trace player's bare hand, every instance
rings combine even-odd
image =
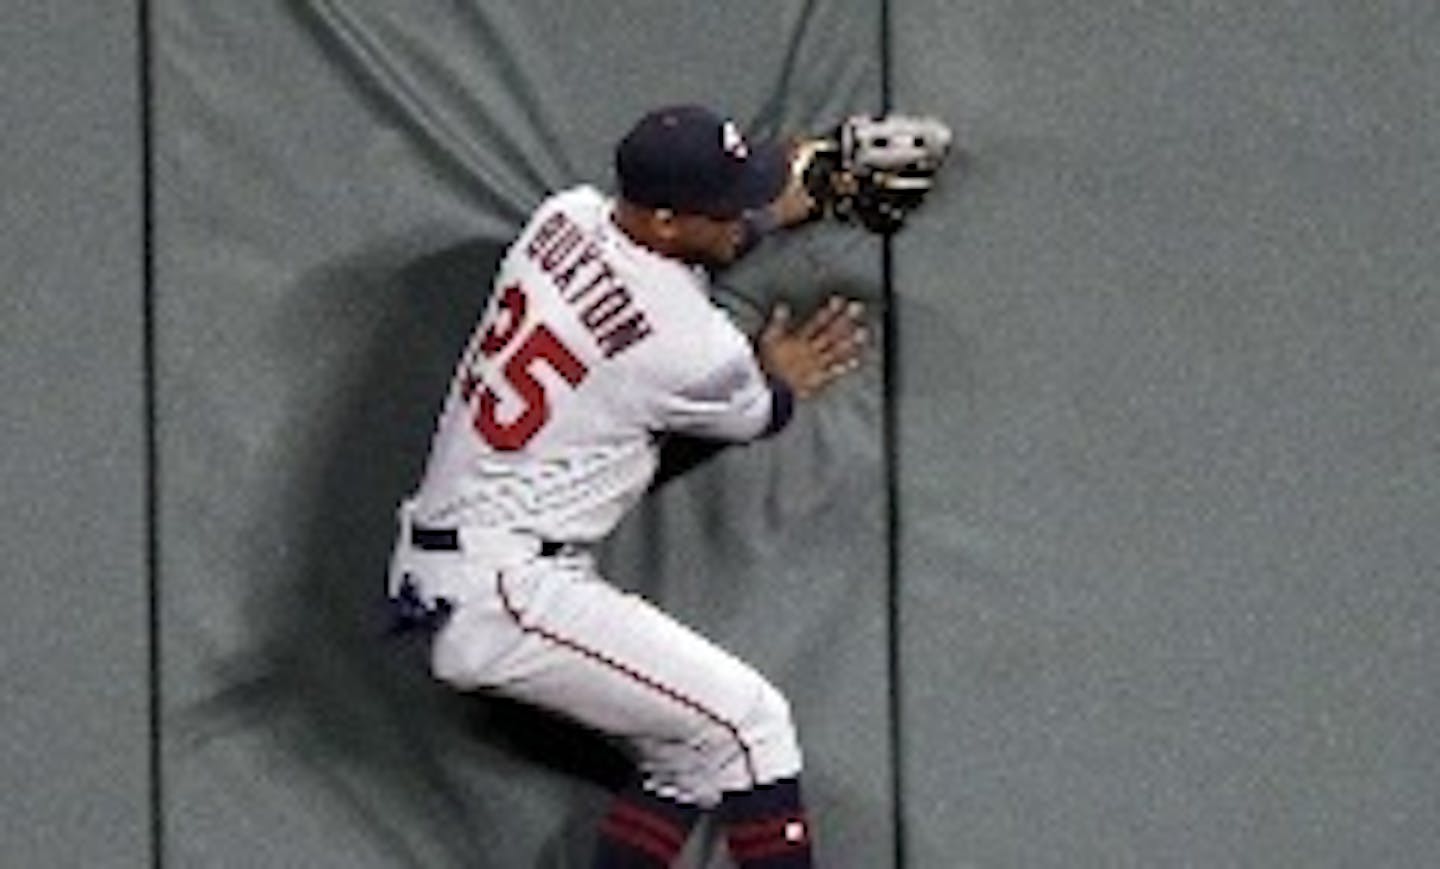
[[[768,206],[775,226],[782,228],[792,227],[810,220],[817,213],[817,203],[798,176],[792,176],[791,180],[783,192]]]
[[[799,398],[809,398],[836,380],[856,370],[868,338],[864,325],[864,308],[860,303],[834,297],[800,324],[794,326],[789,308],[782,304],[775,306],[758,342],[760,360],[767,373],[785,382]]]
[[[792,169],[788,183],[782,193],[767,207],[775,226],[781,228],[792,227],[805,222],[817,216],[818,204],[805,186],[799,162],[799,151],[804,146],[801,139],[792,139],[788,147]]]

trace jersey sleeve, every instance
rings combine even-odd
[[[730,441],[746,441],[773,434],[788,420],[791,404],[789,392],[764,375],[745,336],[727,322],[724,329],[717,329],[697,347],[696,365],[690,368],[690,377],[660,398],[659,416],[662,429],[695,436]]]

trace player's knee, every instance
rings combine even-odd
[[[731,703],[717,708],[703,719],[702,726],[684,741],[643,742],[642,753],[648,751],[644,764],[658,788],[673,787],[685,795],[685,800],[710,809],[719,803],[725,793],[747,791],[761,784],[795,776],[800,770],[800,752],[791,706],[783,694],[758,674],[750,670],[732,685]]]
[[[752,758],[755,778],[765,781],[798,773],[800,766],[800,753],[796,728],[791,705],[786,697],[770,683],[762,680],[758,689],[755,700],[743,722],[741,732]]]
[[[774,685],[762,680],[758,687],[756,699],[747,718],[750,727],[763,736],[794,731],[792,707],[787,698]]]

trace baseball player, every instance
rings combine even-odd
[[[632,749],[638,772],[634,785],[617,796],[600,829],[594,867],[669,867],[701,812],[717,811],[733,857],[741,867],[811,867],[810,832],[800,794],[801,753],[786,698],[754,669],[638,596],[620,590],[600,577],[592,550],[644,494],[656,473],[660,441],[668,431],[732,443],[772,436],[785,426],[795,404],[856,367],[865,338],[859,305],[834,299],[798,325],[780,305],[753,344],[708,297],[708,268],[724,266],[753,243],[757,228],[793,225],[808,216],[814,204],[795,179],[783,144],[747,142],[733,123],[697,106],[659,109],[640,120],[616,147],[618,198],[581,185],[542,202],[501,261],[490,302],[462,357],[439,419],[423,481],[402,507],[388,590],[400,624],[432,629],[431,668],[437,678],[459,690],[492,692],[553,710],[621,740]]]

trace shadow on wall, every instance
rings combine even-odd
[[[401,866],[487,866],[497,838],[547,838],[540,866],[569,865],[568,855],[588,851],[587,831],[603,805],[603,791],[621,785],[631,768],[623,755],[598,736],[533,709],[491,698],[458,695],[429,679],[424,639],[386,637],[383,580],[394,535],[394,507],[418,479],[445,386],[487,293],[504,246],[488,241],[462,244],[394,268],[395,260],[383,255],[362,256],[307,276],[294,295],[301,310],[287,313],[294,346],[310,353],[305,337],[317,335],[336,319],[364,318],[371,337],[354,370],[342,375],[338,400],[321,407],[300,461],[313,470],[298,481],[286,535],[298,551],[294,574],[280,583],[258,576],[253,587],[270,590],[252,602],[251,620],[260,638],[251,657],[221,664],[219,693],[185,716],[191,738],[243,729],[263,733],[291,768],[306,770]],[[506,797],[556,801],[553,831],[515,830]]]

